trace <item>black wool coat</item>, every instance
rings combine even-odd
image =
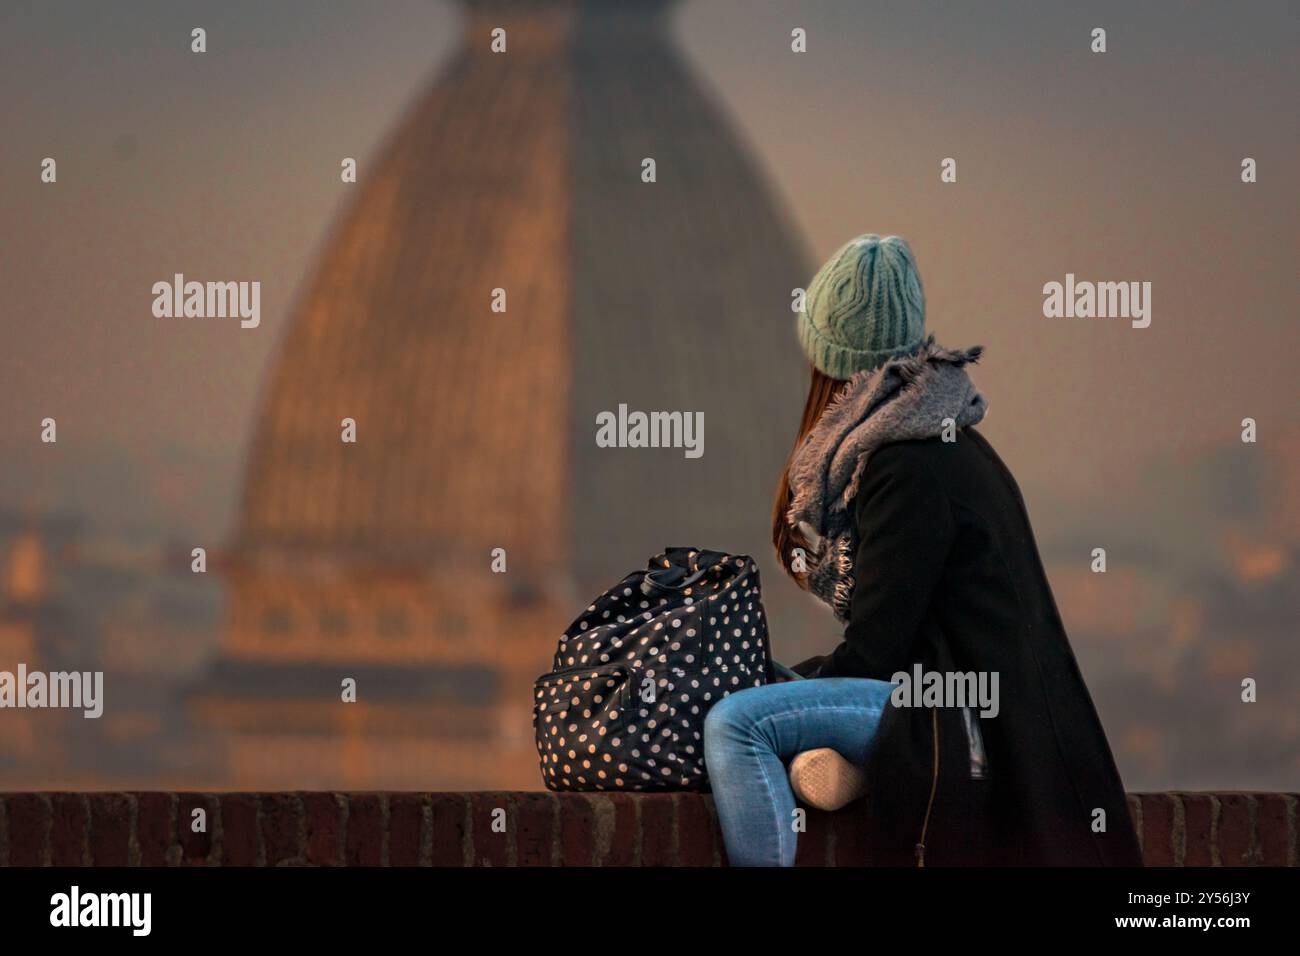
[[[986,440],[972,427],[961,430],[953,443],[937,438],[888,444],[875,451],[866,465],[854,503],[858,536],[851,614],[844,641],[829,655],[795,668],[816,677],[849,676],[886,680],[920,663],[925,671],[996,671],[999,676],[999,714],[976,719],[985,758],[983,772],[973,768],[970,734],[960,709],[887,706],[866,761],[872,788],[866,802],[872,859],[886,865],[1000,865],[1141,866],[1141,856],[1121,781],[1102,727],[1067,638],[1034,539],[1025,505],[1013,477]]]

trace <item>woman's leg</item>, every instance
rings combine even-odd
[[[729,695],[713,707],[706,718],[704,740],[705,758],[730,865],[739,866],[790,866],[794,863],[797,834],[793,828],[795,803],[784,765],[798,752],[829,746],[850,761],[862,762],[894,685],[887,682],[854,678],[829,678],[786,682],[748,689]]]

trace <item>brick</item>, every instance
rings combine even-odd
[[[389,797],[389,857],[388,862],[390,866],[407,867],[420,865],[422,848],[426,799],[423,795],[414,793],[396,793]]]
[[[1294,798],[1283,794],[1264,793],[1256,795],[1256,825],[1259,853],[1259,864],[1265,866],[1284,866],[1297,865],[1294,857],[1295,837],[1291,830],[1291,822],[1294,812]]]
[[[1175,845],[1175,830],[1176,798],[1166,793],[1145,793],[1140,795],[1142,830],[1142,852],[1144,865],[1152,867],[1171,867],[1177,865]]]
[[[515,847],[515,866],[552,866],[553,849],[557,839],[555,821],[556,802],[550,793],[526,793],[514,797]]]
[[[455,793],[434,793],[429,795],[430,815],[430,863],[434,866],[464,866],[466,861],[467,824],[470,802],[467,795]]]
[[[136,838],[139,851],[139,865],[151,867],[168,865],[179,860],[179,848],[175,839],[175,818],[177,797],[169,793],[146,792],[135,794],[136,810]]]
[[[681,793],[676,796],[678,865],[686,866],[707,867],[716,865],[717,827],[711,800],[703,794]]]
[[[206,865],[213,861],[214,832],[219,820],[219,806],[215,797],[202,794],[184,793],[178,795],[176,825],[176,831],[181,852],[178,862],[188,865]],[[197,821],[195,815],[195,810],[203,810],[205,829],[196,832],[194,828]]]
[[[343,835],[343,821],[344,807],[341,798],[333,793],[307,793],[302,796],[302,800],[305,828],[305,840],[304,855],[307,863],[318,866],[338,866],[344,864]]]
[[[1182,836],[1184,851],[1182,860],[1180,865],[1189,867],[1196,866],[1211,866],[1215,864],[1212,836],[1212,832],[1217,808],[1213,797],[1208,794],[1188,794],[1180,794],[1184,810],[1184,824]]]
[[[46,866],[52,823],[52,812],[49,798],[42,794],[12,794],[5,798],[8,833],[8,866]]]
[[[1229,793],[1221,796],[1219,800],[1220,808],[1217,835],[1219,865],[1229,867],[1249,866],[1254,864],[1254,807],[1252,799],[1247,793]]]
[[[226,793],[219,796],[221,828],[221,865],[246,867],[259,865],[258,797],[254,794],[244,793]]]
[[[513,839],[509,808],[509,794],[496,792],[470,793],[472,852],[472,865],[477,866],[508,866],[511,862]],[[506,811],[504,831],[499,826],[500,812]]]
[[[95,866],[126,866],[130,864],[130,845],[134,800],[126,793],[95,793],[88,796],[90,817],[89,838],[90,863]]]
[[[345,835],[345,866],[382,866],[385,859],[385,841],[384,798],[380,793],[351,794],[347,798],[348,810]]]
[[[658,794],[521,792],[517,793],[359,794],[346,797],[330,793],[195,794],[197,793],[15,793],[0,797],[0,865],[282,865],[300,863],[319,865],[501,865],[707,866],[728,864],[709,795],[683,792]],[[1150,793],[1128,796],[1128,809],[1139,827],[1147,866],[1294,866],[1297,862],[1297,795],[1270,793]],[[797,865],[868,866],[863,803],[832,815],[810,810],[798,844]],[[208,832],[193,833],[190,824],[195,807],[208,811]],[[506,810],[506,832],[492,832],[492,810]]]
[[[85,795],[77,793],[55,793],[50,795],[52,816],[50,839],[50,854],[51,866],[84,866],[89,864],[88,836],[89,818],[88,804]]]
[[[601,797],[565,793],[556,795],[559,806],[560,831],[559,836],[561,866],[591,866],[597,864],[598,826],[598,805],[608,807],[608,802]]]
[[[675,815],[672,794],[647,794],[641,798],[641,865],[647,867],[670,867],[676,863],[676,850]]]
[[[285,863],[305,863],[304,851],[300,843],[300,828],[302,820],[302,808],[298,796],[288,793],[262,794],[259,799],[259,824],[265,865],[273,866]]]
[[[640,864],[640,803],[643,798],[624,793],[612,793],[605,796],[612,810],[612,824],[604,859],[597,861],[598,865],[613,866],[634,866]]]
[[[806,832],[798,835],[796,849],[796,866],[811,866],[824,867],[830,864],[830,836],[833,826],[830,813],[806,807]]]

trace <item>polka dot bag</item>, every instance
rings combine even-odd
[[[686,548],[671,548],[651,559],[646,570],[633,572],[594,601],[561,637],[551,671],[535,680],[534,726],[544,784],[556,791],[708,790],[703,750],[703,725],[710,706],[738,690],[768,683],[771,671],[769,643],[757,565],[748,556]]]

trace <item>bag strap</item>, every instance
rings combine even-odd
[[[729,558],[729,553],[704,549],[681,547],[668,547],[658,559],[652,559],[651,566],[657,566],[676,565],[692,572],[709,568]]]
[[[709,550],[701,550],[695,552],[694,559],[694,567],[698,570],[706,570],[728,559],[730,555],[724,552],[713,551]]]
[[[677,565],[672,565],[665,568],[654,569],[647,572],[641,586],[643,593],[649,594],[655,591],[679,591],[691,586],[705,577],[708,570],[708,566],[690,573],[684,568]]]
[[[728,553],[716,551],[683,547],[667,547],[663,554],[651,559],[642,586],[643,592],[649,594],[652,590],[669,591],[678,591],[694,585],[706,577],[709,570],[732,557]]]

